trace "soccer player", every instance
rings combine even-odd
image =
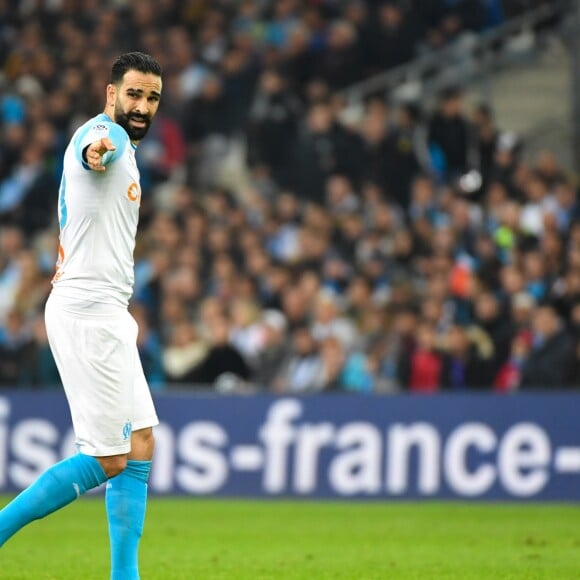
[[[160,65],[149,55],[134,52],[121,55],[112,66],[111,81],[106,87],[106,109],[77,130],[65,152],[63,174],[59,194],[60,247],[53,287],[46,306],[45,316],[49,342],[57,364],[70,408],[79,453],[51,467],[0,512],[0,546],[25,525],[65,506],[87,491],[107,481],[106,503],[111,549],[112,580],[138,580],[138,545],[144,523],[148,479],[154,447],[152,427],[159,422],[140,362],[136,345],[137,325],[127,310],[134,280],[133,259],[141,193],[135,155],[136,146],[145,136],[158,109],[162,86]]]

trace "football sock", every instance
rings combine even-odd
[[[151,461],[144,461],[128,460],[126,469],[119,475],[109,480],[106,491],[106,503],[111,551],[111,580],[139,580],[138,561],[138,553],[139,543],[143,530],[147,498],[147,483],[151,466]]]
[[[88,490],[97,486],[104,482],[107,478],[98,460],[93,457],[79,453],[54,465],[47,470],[32,484],[15,498],[5,508],[0,511],[0,547],[19,530],[30,522],[42,518],[67,505]]]

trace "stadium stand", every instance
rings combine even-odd
[[[580,388],[580,208],[576,179],[546,150],[529,162],[521,138],[496,126],[493,110],[484,104],[469,107],[459,85],[440,87],[435,105],[418,100],[391,101],[381,92],[370,93],[358,107],[348,106],[344,90],[375,75],[490,30],[514,16],[549,2],[460,0],[454,1],[289,0],[93,1],[58,0],[51,2],[2,2],[0,10],[0,386],[47,388],[60,382],[47,343],[42,314],[54,268],[58,238],[56,204],[63,149],[72,128],[102,106],[102,73],[119,51],[139,49],[153,54],[164,66],[164,91],[160,113],[138,153],[143,189],[132,312],[140,324],[139,347],[152,388],[212,388],[222,392],[254,390],[299,393],[334,390],[356,393]],[[548,32],[559,20],[552,15],[535,26]]]

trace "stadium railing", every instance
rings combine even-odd
[[[410,62],[379,74],[344,89],[340,94],[348,104],[354,105],[375,94],[388,94],[393,101],[404,101],[409,94],[420,95],[423,100],[437,93],[442,88],[450,85],[463,86],[489,76],[493,70],[514,64],[526,53],[525,49],[517,50],[514,40],[518,35],[529,35],[540,29],[545,22],[557,21],[559,26],[566,27],[567,21],[572,21],[574,16],[574,3],[570,0],[559,0],[541,6],[491,29],[478,33],[465,33],[459,36],[457,40],[443,48],[426,52]],[[522,46],[527,47],[529,41],[523,41]]]

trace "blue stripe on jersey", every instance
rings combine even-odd
[[[59,225],[61,230],[64,227],[67,221],[66,191],[66,177],[63,172],[61,183],[59,190]]]
[[[93,119],[80,129],[74,141],[75,152],[77,159],[82,165],[84,169],[89,170],[91,169],[84,161],[82,157],[82,149],[84,148],[81,144],[88,133],[93,124]]]

